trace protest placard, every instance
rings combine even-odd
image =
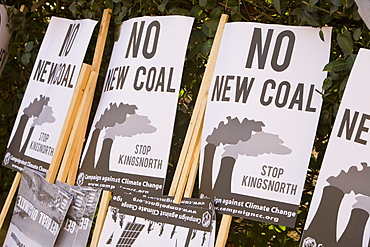
[[[319,90],[326,75],[323,69],[329,58],[331,32],[330,28],[297,27],[251,23],[227,23],[225,28],[216,66],[211,85],[207,104],[201,149],[200,184],[200,191],[203,196],[209,196],[215,199],[216,209],[219,213],[287,226],[294,226],[303,187],[321,107],[321,95],[315,90]],[[320,37],[319,32],[323,33],[324,41]]]
[[[52,17],[33,68],[26,91],[23,98],[8,145],[5,157],[3,161],[3,165],[11,169],[21,172],[25,166],[41,172],[45,174],[52,159],[65,119],[79,73],[92,32],[97,22],[92,20],[70,20],[56,17]]]
[[[368,65],[370,61],[370,50],[360,49],[348,80],[336,118],[325,155],[309,210],[300,246],[304,247],[311,246],[334,246],[338,247],[353,246],[368,246],[370,234],[368,224],[370,208],[370,182],[368,178],[370,174],[369,159],[369,134],[370,104],[368,94],[370,90],[369,84],[364,82],[369,75]]]
[[[105,189],[113,191],[122,187],[144,192],[162,193],[163,185],[166,174],[173,128],[185,54],[193,18],[178,16],[164,16],[160,17],[145,17],[135,18],[122,23],[119,39],[114,46],[101,97],[84,150],[76,183]]]
[[[46,181],[42,175],[26,167],[21,180],[13,214],[4,244],[5,247],[18,246],[32,246],[39,247],[53,246],[61,229],[62,225],[73,198],[72,194],[70,194],[57,186]]]
[[[118,246],[122,245],[133,246],[189,246],[213,246],[212,227],[215,227],[213,203],[209,200],[207,202],[199,200],[190,200],[180,204],[173,204],[173,198],[165,197],[154,197],[137,194],[125,194],[121,193],[119,199],[111,202],[98,246]]]

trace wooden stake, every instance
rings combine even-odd
[[[20,182],[22,175],[22,173],[18,172],[17,172],[12,184],[11,188],[9,192],[3,207],[0,216],[0,228],[2,228],[4,222],[8,211],[9,209],[15,194]]]
[[[225,213],[222,217],[222,218],[216,241],[215,247],[225,247],[226,242],[228,237],[230,227],[232,219],[232,216],[230,215],[225,215]]]
[[[102,196],[100,203],[98,214],[94,230],[90,247],[96,247],[98,246],[98,242],[101,234],[102,229],[106,216],[109,204],[110,199],[112,192],[108,191],[103,191]]]
[[[220,19],[206,68],[198,96],[185,139],[174,176],[169,193],[169,196],[175,196],[174,203],[181,203],[182,198],[189,175],[192,157],[196,153],[195,149],[201,145],[196,142],[200,142],[200,138],[202,130],[202,124],[198,124],[203,120],[209,89],[212,79],[215,67],[219,49],[223,33],[224,27],[228,19],[228,15],[223,14]]]
[[[81,154],[83,139],[85,134],[93,100],[95,90],[105,45],[112,11],[111,9],[105,9],[103,12],[97,40],[94,53],[93,61],[90,69],[92,73],[88,73],[88,79],[86,79],[87,85],[81,101],[80,106],[75,113],[76,121],[74,121],[74,127],[69,140],[67,148],[66,147],[62,165],[63,171],[58,173],[58,181],[66,182],[70,169],[77,173],[78,165],[78,161]],[[73,185],[75,181],[72,181],[72,175],[68,181],[69,184]]]
[[[101,22],[97,41],[95,49],[94,56],[92,64],[92,71],[94,71],[99,72],[103,54],[106,41],[107,33],[108,33],[109,25],[111,17],[112,10],[110,9],[105,9],[103,12],[102,18]]]

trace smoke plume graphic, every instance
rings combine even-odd
[[[240,122],[238,118],[232,118],[228,115],[227,122],[220,122],[210,135],[206,139],[208,144],[205,146],[203,167],[200,186],[201,193],[207,195],[211,195],[217,190],[219,196],[220,190],[226,195],[231,194],[231,182],[233,170],[238,155],[255,156],[253,157],[264,154],[272,154],[285,155],[291,153],[292,150],[281,144],[285,143],[277,135],[263,132],[262,129],[266,125],[261,121],[250,120],[245,118]],[[226,145],[224,148],[225,152],[222,154],[221,165],[214,187],[212,185],[212,169],[216,148],[221,144]]]
[[[25,152],[27,146],[34,129],[34,125],[41,125],[46,122],[53,122],[56,120],[52,115],[52,109],[48,105],[50,98],[46,96],[40,95],[39,98],[35,98],[28,106],[23,109],[23,114],[20,118],[17,128],[8,148],[8,151],[11,152],[14,156],[19,157],[23,156]],[[35,118],[28,132],[27,137],[23,145],[22,150],[21,147],[22,141],[24,133],[25,133],[25,129],[30,118]]]
[[[241,123],[238,118],[232,118],[228,115],[226,125],[224,122],[220,122],[217,128],[214,128],[213,132],[206,138],[206,141],[218,147],[221,143],[224,144],[236,144],[240,141],[248,141],[251,137],[253,131],[256,132],[262,131],[262,127],[266,126],[262,123],[264,122],[260,121],[249,120],[245,117]]]
[[[112,127],[117,124],[118,124],[122,123],[126,121],[127,115],[131,114],[135,114],[135,112],[138,108],[134,105],[125,104],[121,103],[117,106],[117,104],[115,103],[110,103],[108,108],[105,109],[105,110],[98,121],[96,122],[95,127],[96,128],[100,130],[104,129],[102,128]]]
[[[348,172],[342,171],[336,176],[332,176],[327,179],[329,185],[324,188],[319,205],[310,225],[304,233],[304,238],[311,237],[318,243],[324,246],[334,246],[338,247],[357,246],[362,246],[365,229],[369,218],[370,206],[370,180],[369,182],[370,169],[365,162],[361,163],[362,169],[358,169],[356,165],[349,168]],[[357,202],[352,205],[350,218],[343,233],[337,241],[338,220],[339,210],[345,195],[350,193],[353,191],[357,196],[356,198]]]
[[[263,154],[274,154],[285,155],[289,154],[293,151],[282,144],[284,143],[279,137],[278,135],[267,133],[262,131],[256,133],[252,135],[250,139],[246,142],[240,141],[235,145],[226,146],[224,149],[225,151],[222,157],[228,156],[232,157],[236,159],[240,155],[251,156],[256,157]],[[263,143],[263,145],[260,144]]]
[[[48,103],[50,100],[50,98],[46,96],[41,95],[39,96],[40,98],[38,99],[36,98],[23,110],[24,114],[28,116],[29,118],[34,117],[38,117],[42,111],[44,107],[44,106],[48,105]]]
[[[153,133],[157,130],[153,125],[152,127],[151,122],[147,116],[144,116],[135,114],[127,117],[126,121],[121,124],[117,124],[110,128],[106,130],[106,134],[104,138],[104,139],[109,138],[113,140],[114,140],[116,136],[127,137],[131,137],[135,135],[142,134],[148,134]]]
[[[350,167],[349,172],[341,171],[338,176],[332,176],[327,179],[327,182],[332,186],[336,187],[340,189],[345,193],[349,194],[352,190],[356,194],[362,194],[370,197],[370,169],[365,162],[361,162],[362,169],[360,170],[355,166]]]

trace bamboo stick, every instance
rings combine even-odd
[[[99,209],[97,218],[94,230],[90,247],[96,247],[98,246],[98,242],[101,234],[102,229],[106,216],[107,211],[109,204],[110,199],[112,192],[104,190],[102,194],[102,200],[101,198]]]
[[[223,214],[220,226],[217,237],[215,247],[224,247],[226,243],[228,236],[229,231],[232,219],[232,216]]]
[[[200,142],[200,138],[202,130],[202,124],[198,124],[202,121],[204,115],[209,89],[212,79],[215,67],[220,45],[223,33],[224,27],[228,19],[228,15],[223,14],[220,19],[206,68],[194,110],[188,129],[178,163],[168,196],[175,196],[174,202],[177,203],[181,202],[184,191],[191,167],[191,156],[194,154],[196,147],[201,146],[196,142]],[[185,177],[187,179],[181,179],[181,177]]]
[[[11,188],[9,192],[3,207],[0,216],[0,229],[1,229],[5,220],[6,216],[11,204],[15,194],[20,182],[22,175],[22,173],[18,172],[17,172],[12,184]]]

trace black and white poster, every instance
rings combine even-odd
[[[45,174],[49,166],[60,135],[79,74],[89,41],[97,21],[89,20],[70,20],[56,17],[52,17],[41,46],[32,71],[9,141],[5,157],[3,161],[3,165],[11,169],[21,172],[25,166]]]
[[[87,194],[87,201],[85,209],[84,209],[82,218],[79,224],[78,225],[78,234],[76,234],[73,244],[70,246],[77,247],[83,247],[87,246],[88,241],[90,233],[96,210],[99,200],[101,193],[101,189],[97,188],[82,186],[83,187],[79,187]]]
[[[181,204],[173,204],[170,199],[145,197],[139,194],[123,194],[121,202],[112,200],[101,235],[98,245],[102,247],[115,246],[156,246],[160,247],[165,246],[182,246],[186,247],[191,246],[197,247],[214,245],[214,239],[211,235],[214,210],[212,205],[210,208],[198,206],[192,206]]]
[[[102,94],[82,157],[77,184],[96,187],[114,191],[121,187],[130,189],[137,192],[161,194],[166,174],[178,97],[187,45],[194,18],[179,16],[153,16],[136,18],[123,22],[120,31],[120,36],[113,49],[110,63],[105,80]]]
[[[2,71],[4,67],[8,57],[8,47],[11,37],[11,33],[8,26],[8,16],[6,6],[0,4],[0,76],[2,73]]]
[[[201,145],[200,190],[201,195],[215,198],[216,212],[258,221],[287,226],[294,226],[315,135],[321,107],[321,96],[316,90],[321,90],[326,74],[323,69],[329,58],[331,35],[331,28],[298,27],[252,23],[226,23],[214,74],[209,92]],[[319,31],[323,32],[324,41],[320,38]]]
[[[80,224],[81,224],[86,206],[87,206],[88,194],[79,187],[70,185],[65,183],[61,183],[59,180],[54,183],[59,187],[66,191],[67,191],[73,195],[73,199],[63,223],[61,229],[54,246],[56,247],[73,246],[75,239],[77,236]]]
[[[370,50],[360,49],[348,80],[333,128],[310,206],[300,246],[304,247],[313,246],[333,246],[337,247],[360,246],[369,247],[370,231],[369,223],[370,205],[370,147],[369,140],[370,100],[369,95],[370,87],[367,81],[370,76],[368,65],[370,61]]]
[[[72,195],[53,184],[47,182],[42,175],[26,167],[24,170],[20,184],[11,221],[3,247],[23,246],[42,247],[53,246],[59,233],[68,210],[73,199]]]

